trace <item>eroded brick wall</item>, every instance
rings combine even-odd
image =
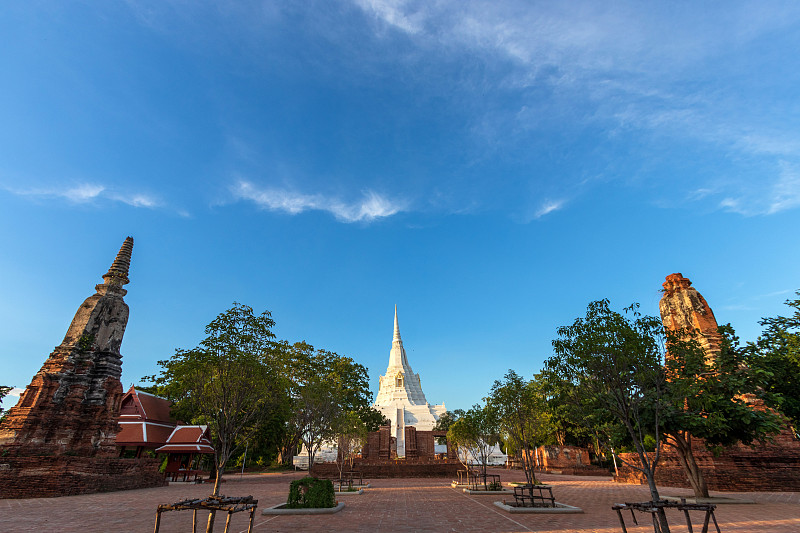
[[[415,478],[444,477],[455,478],[458,470],[464,467],[458,463],[446,463],[442,462],[428,463],[408,463],[401,460],[394,462],[374,464],[360,462],[355,465],[355,469],[362,473],[366,480],[380,478]],[[337,466],[332,463],[314,464],[314,475],[318,477],[337,478],[339,474]]]
[[[158,471],[161,462],[156,459],[130,459],[95,457],[57,456],[18,457],[0,457],[0,498],[33,498],[62,496],[162,486],[166,484],[163,474]]]
[[[710,490],[725,491],[800,491],[800,448],[795,441],[791,446],[770,445],[754,448],[739,446],[723,452],[718,458],[704,449],[696,449],[694,453]],[[664,453],[656,472],[656,481],[658,485],[690,488],[689,482],[679,462],[676,454],[670,452]],[[643,475],[632,468],[620,465],[620,475],[614,479],[622,483],[644,483]],[[636,454],[622,454],[622,457],[631,462],[637,462]]]

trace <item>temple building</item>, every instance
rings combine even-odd
[[[432,431],[439,417],[446,411],[445,405],[429,405],[421,387],[420,377],[410,367],[399,331],[397,309],[395,305],[393,341],[389,357],[389,363],[385,374],[380,377],[378,394],[373,407],[382,412],[391,424],[391,436],[396,439],[396,451],[398,458],[406,455],[405,445],[406,427],[413,427],[420,431]]]
[[[11,408],[0,424],[0,498],[50,497],[160,486],[164,484],[163,476],[159,471],[160,461],[149,457],[119,458],[116,437],[121,430],[120,409],[123,392],[120,380],[122,360],[120,349],[129,316],[129,306],[124,302],[134,239],[127,237],[109,269],[102,277],[104,282],[95,286],[95,293],[84,300],[76,312],[63,340],[50,354],[23,393],[17,405]]]

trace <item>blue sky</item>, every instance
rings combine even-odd
[[[135,238],[128,302],[132,312],[122,348],[124,387],[156,371],[156,361],[198,343],[208,322],[236,301],[273,312],[276,336],[347,354],[368,367],[374,388],[388,361],[394,305],[398,305],[402,337],[429,402],[464,408],[479,400],[509,367],[529,377],[549,355],[556,329],[582,315],[589,301],[608,297],[617,308],[639,301],[645,313],[655,314],[664,276],[681,271],[706,296],[720,323],[730,322],[745,341],[759,335],[758,318],[785,312],[784,302],[800,285],[800,5],[795,2],[584,2],[341,0],[290,2],[185,1],[65,2],[34,1],[0,3],[0,291],[0,383],[24,388],[63,335],[76,309],[100,280],[127,234]]]

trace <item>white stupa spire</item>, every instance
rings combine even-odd
[[[376,404],[395,401],[409,402],[413,405],[426,405],[427,402],[421,388],[419,376],[415,374],[409,364],[400,334],[397,308],[395,304],[394,326],[392,344],[389,356],[389,361],[385,375],[380,379],[380,389],[376,400]]]
[[[397,307],[395,304],[394,325],[391,350],[389,356],[389,363],[385,374],[379,377],[379,391],[373,406],[390,420],[392,436],[396,438],[398,455],[405,456],[405,427],[414,426],[420,431],[432,431],[437,419],[445,412],[445,404],[432,406],[428,404],[422,389],[419,375],[414,373],[409,364],[400,334]]]
[[[411,369],[406,356],[399,330],[399,326],[397,310],[397,306],[395,304],[394,327],[392,345],[389,358],[389,362],[386,374],[388,375],[393,374],[399,371],[405,374],[414,375]]]
[[[400,336],[398,319],[397,310],[397,306],[395,303],[394,323],[393,342],[398,341],[402,343],[402,340]]]

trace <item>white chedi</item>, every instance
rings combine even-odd
[[[487,466],[502,466],[506,465],[508,458],[507,454],[503,453],[499,443],[494,444],[496,445],[489,446],[486,461]],[[472,450],[463,450],[459,450],[459,456],[462,462],[471,465],[481,465],[482,463],[481,457],[473,455]]]
[[[389,357],[389,363],[385,374],[380,377],[379,384],[379,391],[373,407],[381,412],[391,422],[391,433],[397,440],[397,456],[405,456],[405,427],[413,426],[420,431],[432,431],[437,421],[446,410],[445,405],[429,405],[421,388],[420,376],[412,371],[400,336],[397,311],[395,306],[393,341]]]

